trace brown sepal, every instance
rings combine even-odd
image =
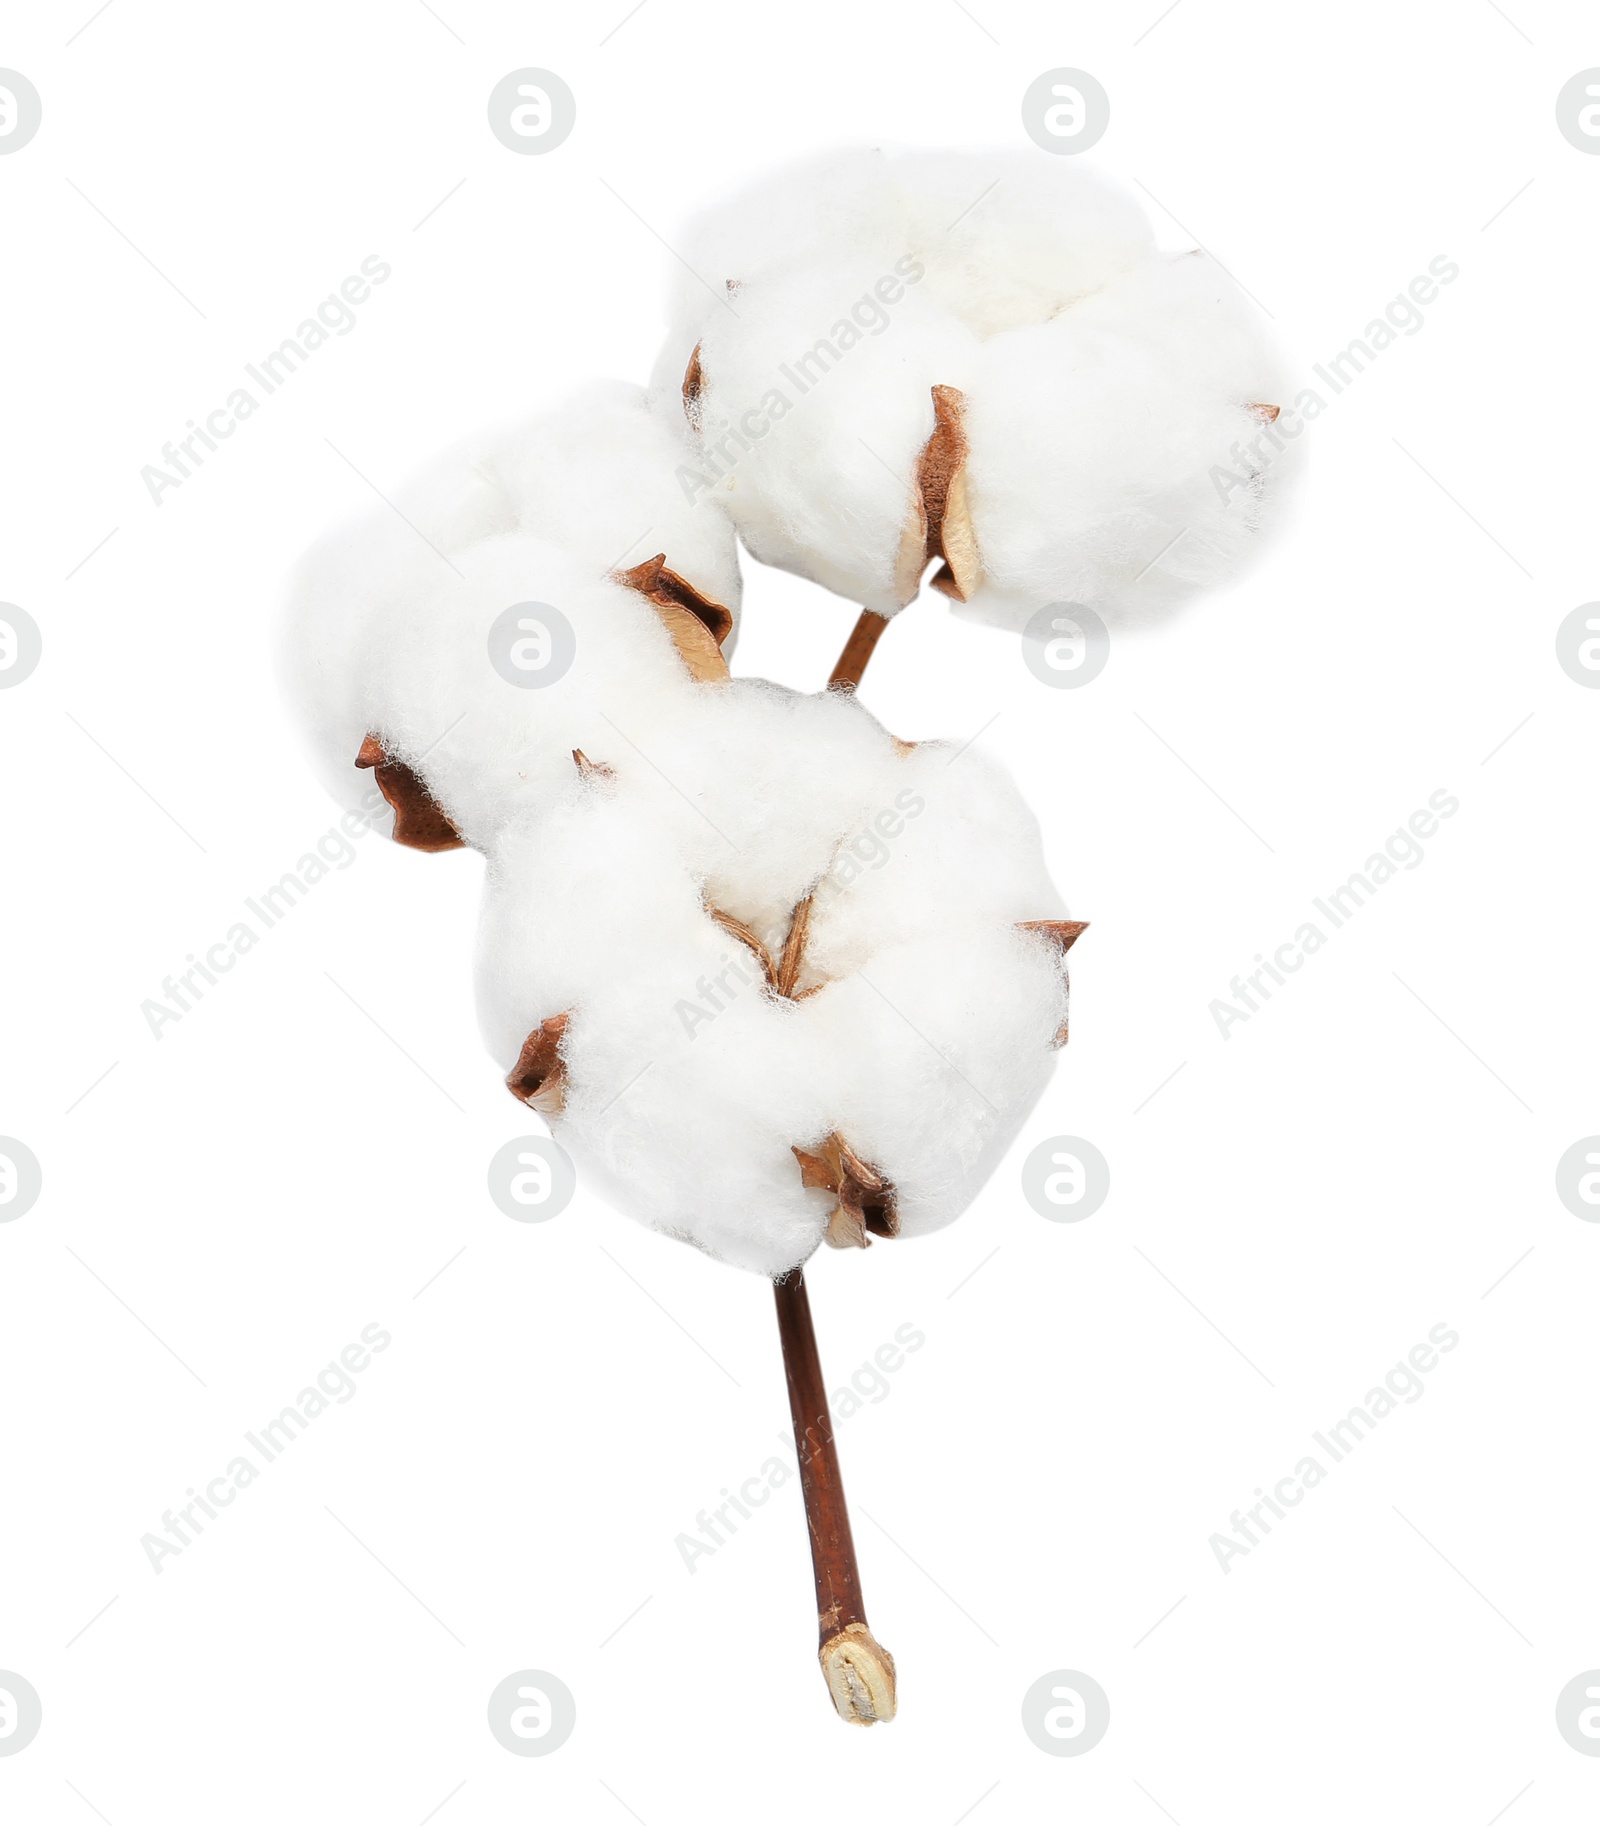
[[[1037,934],[1056,946],[1063,956],[1088,927],[1089,922],[1069,920],[1044,920],[1038,921],[1017,922],[1020,930]]]
[[[919,455],[914,481],[912,508],[904,530],[896,570],[896,586],[903,603],[914,598],[923,569],[934,557],[945,561],[932,580],[933,587],[957,600],[967,601],[978,582],[981,568],[966,497],[965,466],[969,449],[963,425],[964,396],[959,389],[943,385],[931,388],[936,426]]]
[[[836,1131],[827,1136],[816,1153],[792,1147],[800,1168],[803,1186],[831,1191],[838,1201],[828,1223],[824,1240],[834,1247],[869,1247],[872,1235],[891,1238],[899,1234],[899,1219],[895,1208],[893,1187],[878,1171],[860,1159]]]
[[[767,985],[775,988],[778,980],[777,968],[767,947],[756,933],[742,921],[707,903],[706,910],[716,924],[751,950],[760,966]]]
[[[364,738],[354,764],[359,769],[372,769],[381,794],[394,811],[393,841],[431,854],[465,847],[465,841],[411,766],[391,760],[378,737],[370,733]]]
[[[704,682],[716,682],[729,677],[729,669],[720,647],[731,631],[734,617],[726,607],[711,600],[666,566],[664,552],[627,570],[612,573],[616,581],[644,596],[656,610],[683,661],[693,676]]]
[[[767,988],[782,999],[798,1001],[826,985],[818,984],[805,991],[796,991],[796,985],[805,961],[804,954],[812,908],[812,897],[808,896],[793,909],[790,927],[780,956],[777,960],[758,934],[744,922],[706,901],[705,910],[716,924],[750,950],[760,966]]]
[[[808,934],[813,902],[809,894],[795,908],[778,966],[775,985],[778,995],[793,1000],[795,988],[804,959],[804,949]]]
[[[516,1098],[548,1117],[560,1115],[564,1103],[566,1068],[559,1049],[571,1017],[570,1010],[547,1019],[527,1036],[516,1065],[506,1078],[506,1086]]]

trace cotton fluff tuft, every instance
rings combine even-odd
[[[662,609],[615,575],[641,552],[655,553],[706,598],[733,608],[737,582],[730,527],[675,495],[676,434],[614,391],[440,463],[399,497],[406,519],[368,521],[326,540],[301,570],[291,622],[291,667],[327,769],[347,797],[361,745],[372,736],[487,863],[477,969],[479,1015],[491,1055],[574,1156],[587,1183],[631,1215],[730,1264],[777,1276],[807,1260],[853,1194],[858,1242],[864,1197],[880,1234],[930,1231],[961,1213],[1011,1142],[1048,1078],[1068,1002],[1058,946],[1023,925],[1062,917],[1032,817],[1006,775],[971,749],[898,743],[852,697],[800,694],[761,680],[693,677]],[[507,605],[530,598],[561,609],[577,637],[571,670],[543,689],[517,689],[488,662],[486,631]],[[849,1158],[871,1183],[820,1184],[817,1175]],[[652,529],[628,554],[610,546],[613,530]]]
[[[687,265],[726,294],[681,273],[655,387],[663,401],[683,385],[699,452],[682,477],[688,495],[721,502],[752,553],[888,616],[914,596],[925,558],[915,527],[923,494],[918,461],[939,426],[932,389],[948,389],[966,443],[948,533],[969,528],[969,559],[951,558],[957,613],[1017,630],[1048,602],[1071,599],[1111,616],[1140,617],[1236,571],[1295,468],[1302,423],[1292,410],[1288,376],[1236,286],[1208,255],[1160,253],[1139,208],[1081,167],[1033,153],[837,153],[782,172],[693,224],[683,244]]]

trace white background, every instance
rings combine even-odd
[[[44,663],[0,704],[8,880],[0,1125],[43,1160],[44,1196],[0,1236],[0,1660],[43,1694],[44,1730],[0,1771],[6,1820],[468,1822],[804,1819],[831,1807],[927,1822],[1349,1820],[1564,1822],[1593,1816],[1600,1769],[1557,1735],[1555,1694],[1600,1658],[1594,1527],[1597,1231],[1557,1202],[1555,1160],[1600,1125],[1596,1086],[1596,694],[1557,669],[1553,631],[1594,584],[1595,159],[1556,133],[1556,91],[1600,56],[1592,14],[1551,0],[1162,6],[660,0],[534,8],[477,0],[228,7],[84,1],[11,10],[0,54],[43,94],[43,130],[0,168],[5,369],[0,592],[42,625]],[[268,658],[283,572],[319,529],[373,499],[348,462],[386,490],[443,443],[599,374],[648,374],[673,231],[689,210],[778,159],[845,141],[1022,146],[1021,93],[1056,65],[1090,69],[1111,94],[1112,127],[1088,158],[1147,202],[1165,245],[1206,244],[1257,298],[1307,378],[1442,253],[1462,274],[1322,417],[1294,521],[1243,582],[1114,654],[1092,686],[1046,691],[1009,638],[957,623],[929,596],[885,637],[863,698],[901,736],[984,734],[1038,807],[1054,874],[1092,930],[1074,952],[1073,1044],[1013,1155],[963,1222],[932,1239],[816,1261],[811,1295],[835,1383],[910,1321],[928,1340],[840,1436],[873,1626],[900,1663],[901,1718],[866,1732],[835,1720],[816,1667],[807,1539],[793,1483],[690,1576],[673,1538],[774,1451],[787,1414],[769,1291],[579,1195],[555,1223],[513,1225],[486,1196],[488,1156],[531,1127],[478,1043],[469,990],[479,859],[365,845],[159,1042],[139,1008],[334,822],[291,728]],[[192,480],[153,507],[138,472],[374,252],[394,277]],[[157,1577],[139,1542],[371,1321],[394,1339],[337,1406]],[[1461,810],[1265,1009],[1222,1039],[1207,1006],[1441,787]],[[1460,1346],[1257,1550],[1222,1572],[1207,1542],[1440,1321]],[[750,565],[739,670],[820,686],[856,611],[809,585]],[[1020,1160],[1056,1134],[1088,1136],[1111,1160],[1112,1195],[1086,1223],[1047,1224],[1020,1197]],[[577,94],[578,129],[550,156],[515,157],[486,128],[488,90],[525,64],[557,70]],[[510,1757],[485,1728],[489,1690],[529,1666],[557,1673],[577,1695],[577,1732],[550,1757]],[[1090,1672],[1111,1696],[1111,1731],[1087,1756],[1048,1758],[1021,1731],[1022,1692],[1056,1668]]]

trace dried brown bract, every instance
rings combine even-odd
[[[426,852],[441,852],[465,847],[465,841],[415,771],[407,764],[391,760],[377,735],[367,734],[354,763],[357,768],[374,770],[377,786],[394,812],[393,840],[399,844]]]
[[[759,936],[745,923],[709,904],[706,910],[715,923],[749,949],[760,966],[767,986],[775,990],[777,983],[777,970],[770,952]]]
[[[729,669],[720,647],[734,626],[731,611],[698,592],[690,583],[666,566],[664,552],[628,570],[612,573],[616,581],[644,596],[656,610],[686,666],[695,678],[704,682],[718,682],[729,677]]]
[[[515,1066],[506,1078],[507,1088],[521,1101],[549,1118],[557,1117],[564,1107],[566,1070],[560,1047],[571,1018],[570,1010],[547,1019],[527,1037]]]
[[[860,1159],[837,1132],[830,1133],[815,1153],[793,1147],[804,1186],[832,1191],[838,1201],[830,1217],[824,1240],[838,1248],[870,1246],[870,1235],[893,1237],[899,1234],[899,1219],[895,1208],[893,1187],[881,1173]]]
[[[918,459],[910,514],[905,526],[896,566],[896,587],[902,605],[915,598],[926,563],[936,558],[944,560],[932,586],[959,601],[967,601],[979,581],[980,562],[967,501],[965,474],[968,446],[963,423],[964,397],[960,390],[944,385],[931,388],[936,424]]]

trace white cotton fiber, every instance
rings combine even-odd
[[[1080,166],[1032,153],[861,153],[834,154],[779,174],[690,226],[655,388],[663,404],[684,384],[698,455],[686,466],[685,491],[724,507],[752,552],[887,616],[913,597],[921,570],[919,457],[938,426],[932,389],[948,389],[965,438],[960,490],[945,531],[967,529],[969,564],[951,558],[960,613],[1015,629],[1046,604],[1067,599],[1124,617],[1160,607],[1233,574],[1293,470],[1301,423],[1292,409],[1287,377],[1241,292],[1208,255],[1160,253],[1140,209]]]

